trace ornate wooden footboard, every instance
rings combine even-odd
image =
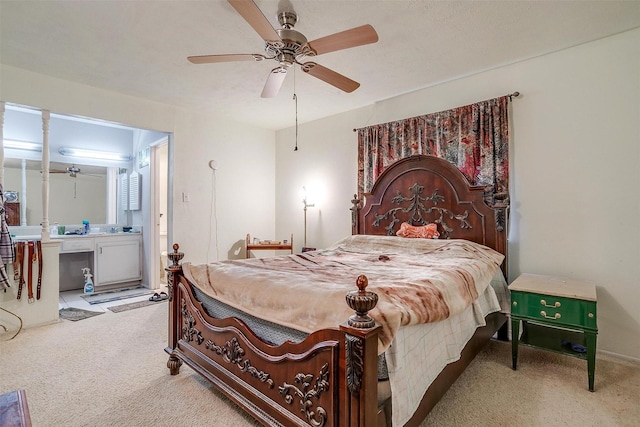
[[[279,346],[269,345],[256,336],[243,322],[235,318],[217,319],[209,316],[196,298],[188,281],[183,275],[179,261],[183,256],[174,244],[174,252],[167,255],[173,261],[169,269],[169,344],[166,350],[170,355],[167,365],[172,375],[177,374],[183,362],[209,380],[212,384],[260,422],[268,426],[375,426],[378,409],[377,400],[377,350],[379,329],[366,313],[376,305],[377,295],[364,290],[368,283],[363,275],[357,279],[358,290],[347,294],[347,302],[356,313],[338,328],[321,330],[313,333],[300,343],[287,342]]]

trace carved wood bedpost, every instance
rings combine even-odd
[[[179,281],[178,274],[182,273],[182,267],[179,262],[184,258],[184,253],[178,251],[179,245],[174,243],[172,252],[167,255],[172,264],[165,268],[167,272],[167,279],[169,300],[168,304],[169,308],[168,333],[168,347],[165,349],[170,355],[167,365],[170,371],[171,375],[177,375],[183,362],[175,356],[172,351],[177,347],[178,336],[177,325],[175,322],[179,312],[178,299],[173,297]]]
[[[495,212],[496,224],[496,250],[505,255],[505,261],[501,267],[504,275],[508,280],[508,265],[506,261],[508,259],[507,255],[508,247],[508,236],[509,214],[509,207],[508,203],[497,203],[493,208]]]
[[[359,234],[360,227],[359,220],[360,216],[359,212],[362,206],[362,201],[357,194],[354,194],[354,198],[351,201],[353,206],[349,209],[352,211],[352,235]]]
[[[360,275],[357,280],[358,291],[351,291],[346,296],[347,303],[356,313],[347,322],[340,325],[340,330],[345,332],[345,357],[346,387],[345,394],[348,399],[344,402],[346,410],[349,415],[348,426],[375,426],[377,421],[377,356],[379,334],[382,328],[367,313],[377,305],[378,295],[365,289],[368,285],[368,280],[365,275]]]

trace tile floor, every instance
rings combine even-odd
[[[108,307],[140,301],[148,300],[153,294],[144,295],[135,297],[129,298],[97,304],[89,304],[86,300],[82,298],[84,294],[82,289],[60,292],[59,297],[59,309],[71,307],[84,309],[86,310],[108,312]],[[162,285],[161,288],[153,291],[149,290],[151,292],[160,292],[162,291],[167,292],[166,285]]]

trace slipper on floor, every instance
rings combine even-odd
[[[585,346],[575,343],[567,341],[562,341],[562,345],[570,349],[574,352],[579,353],[585,353],[587,352],[587,348]]]
[[[155,292],[149,299],[149,301],[153,301],[155,302],[162,301],[168,299],[168,296],[166,292],[163,291],[159,293]]]

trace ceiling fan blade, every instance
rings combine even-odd
[[[263,55],[259,54],[225,54],[221,55],[212,55],[194,56],[190,56],[187,58],[191,63],[196,64],[215,63],[224,62],[247,61],[260,61],[267,58]]]
[[[281,39],[278,34],[259,8],[252,0],[227,0],[231,5],[252,27],[265,41],[280,41]]]
[[[301,65],[304,72],[309,74],[348,93],[352,92],[358,88],[360,84],[334,71],[320,65],[314,62],[308,62]]]
[[[278,67],[271,70],[261,94],[261,98],[269,98],[277,96],[287,74],[287,69],[283,67]]]
[[[374,43],[378,41],[378,36],[376,31],[371,25],[367,24],[327,36],[308,42],[308,45],[315,51],[317,55],[335,51],[359,46]]]

